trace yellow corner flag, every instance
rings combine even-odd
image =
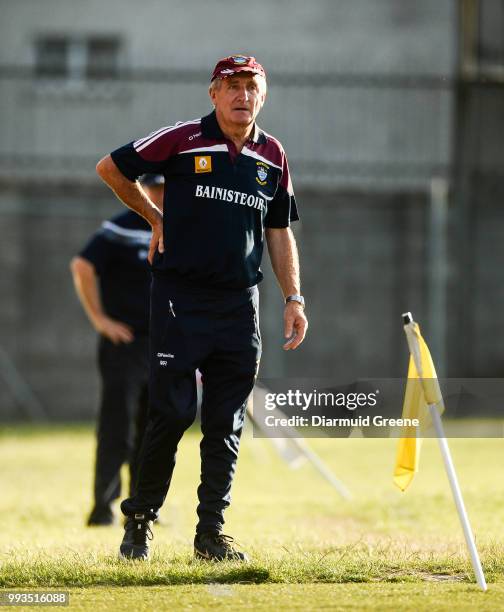
[[[444,411],[444,406],[435,368],[428,348],[422,337],[417,323],[412,322],[404,326],[410,350],[409,368],[402,415],[403,419],[419,419],[420,425],[419,429],[425,431],[431,424],[431,420],[428,405],[435,404],[440,414]],[[421,439],[418,435],[418,428],[406,425],[403,429],[403,436],[399,441],[397,456],[393,479],[395,484],[403,491],[408,487],[418,469]]]

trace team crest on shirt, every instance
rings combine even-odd
[[[207,173],[212,172],[212,161],[211,156],[195,156],[195,173]]]
[[[263,162],[259,161],[257,163],[257,172],[256,181],[262,186],[266,185],[267,181],[269,166]]]

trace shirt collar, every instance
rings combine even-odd
[[[214,111],[208,115],[203,117],[201,121],[201,129],[203,137],[211,139],[222,140],[226,138],[221,129],[217,120],[215,111]],[[254,127],[249,139],[256,144],[266,144],[267,140],[263,131],[254,122]]]

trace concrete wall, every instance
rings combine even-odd
[[[373,74],[379,72],[447,75],[452,73],[455,61],[454,37],[456,0],[317,0],[308,3],[303,0],[259,0],[255,2],[238,4],[229,0],[146,0],[140,4],[132,0],[109,0],[105,3],[98,0],[1,0],[0,56],[5,64],[28,64],[32,62],[31,44],[39,33],[120,33],[126,46],[127,64],[134,68],[150,67],[203,69],[209,72],[216,57],[238,52],[254,53],[272,72],[286,70],[292,73],[318,71],[343,71]]]

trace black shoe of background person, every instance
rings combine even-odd
[[[233,545],[234,541],[232,537],[221,533],[203,533],[201,534],[196,534],[194,541],[194,554],[196,558],[216,561],[233,560],[241,561],[245,562],[249,561],[249,557],[244,553],[236,550]]]
[[[87,526],[108,526],[112,525],[116,523],[116,519],[111,509],[110,508],[100,509],[94,507],[89,516],[87,520]]]
[[[133,517],[128,517],[125,524],[125,533],[122,542],[120,546],[119,557],[125,559],[132,559],[147,560],[149,557],[149,548],[153,535],[151,528],[153,522],[146,518],[145,514],[136,513]]]

